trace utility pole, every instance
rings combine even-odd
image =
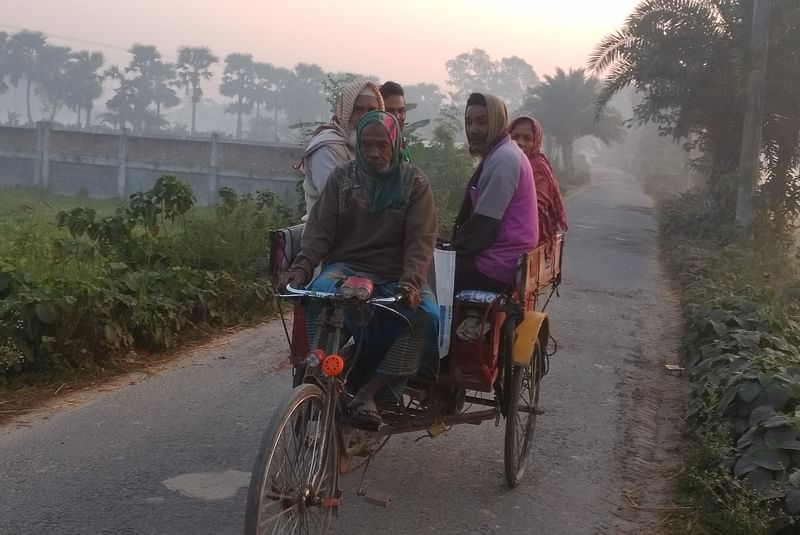
[[[760,155],[769,36],[771,0],[754,0],[752,32],[750,47],[750,71],[746,79],[746,105],[739,168],[739,180],[736,211],[736,222],[741,227],[749,227],[753,219],[753,199],[755,187],[760,177]]]

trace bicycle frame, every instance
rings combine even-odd
[[[389,311],[408,321],[404,316],[387,305],[399,303],[399,297],[377,298],[362,300],[354,298],[342,298],[338,294],[308,290],[303,290],[287,287],[288,294],[284,294],[279,297],[303,297],[321,300],[324,304],[316,321],[317,327],[310,348],[321,348],[324,335],[324,356],[338,354],[342,341],[342,334],[345,328],[345,308],[353,307],[375,306]],[[337,429],[336,418],[340,398],[345,391],[348,376],[358,359],[358,351],[344,376],[327,376],[322,372],[317,357],[313,352],[306,358],[303,382],[313,382],[325,391],[325,403],[323,436],[327,437],[326,442],[332,439],[332,432],[339,431],[336,435],[337,449],[347,457],[363,454],[362,449],[346,447],[341,429]]]

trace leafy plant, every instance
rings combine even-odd
[[[708,513],[693,519],[706,525],[709,532],[740,533],[776,533],[796,525],[800,519],[800,353],[800,328],[793,312],[793,300],[784,298],[796,279],[797,267],[789,254],[772,255],[766,263],[751,238],[740,236],[719,224],[700,194],[692,194],[664,202],[661,220],[661,235],[667,260],[680,286],[685,322],[684,357],[690,380],[688,415],[694,429],[694,452],[706,447],[697,441],[716,433],[716,468],[710,465],[699,471],[697,459],[691,459],[685,473],[687,500]],[[715,500],[726,509],[713,511],[709,505]],[[733,497],[721,495],[723,490],[729,491]],[[740,531],[743,525],[752,531]]]
[[[0,247],[0,382],[47,373],[106,365],[108,360],[132,350],[153,351],[173,346],[185,337],[204,329],[234,324],[262,316],[270,310],[271,291],[266,276],[266,237],[269,229],[287,224],[291,218],[290,211],[270,192],[239,196],[228,190],[220,191],[221,205],[208,209],[194,208],[194,198],[190,186],[175,176],[160,177],[152,189],[132,195],[128,204],[107,215],[91,207],[64,208],[55,216],[55,224],[49,227],[31,227],[25,241],[42,247],[18,246]]]

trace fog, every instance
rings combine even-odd
[[[0,124],[22,125],[44,119],[65,126],[77,125],[81,112],[83,128],[99,130],[119,128],[121,122],[109,116],[120,113],[113,100],[121,86],[120,79],[109,74],[115,67],[130,80],[133,45],[154,47],[151,59],[168,66],[178,64],[180,47],[207,47],[217,60],[207,66],[209,76],[200,83],[202,94],[196,109],[196,135],[206,136],[215,131],[235,136],[237,118],[230,106],[235,99],[221,93],[225,60],[232,53],[249,55],[254,65],[267,66],[268,72],[260,79],[262,95],[254,88],[242,117],[244,138],[258,141],[291,143],[300,140],[290,125],[330,118],[322,82],[328,77],[344,79],[350,74],[367,75],[379,81],[391,79],[407,87],[407,101],[417,106],[409,114],[409,122],[437,119],[442,105],[461,105],[466,90],[494,91],[508,101],[511,112],[519,108],[526,89],[557,69],[581,68],[598,40],[621,24],[637,0],[617,0],[600,4],[585,0],[566,1],[554,6],[531,6],[529,2],[500,0],[490,10],[483,2],[465,1],[422,2],[413,0],[404,3],[400,14],[387,7],[386,17],[375,15],[373,7],[357,1],[296,3],[237,0],[228,3],[179,1],[167,3],[144,0],[133,5],[85,0],[6,0],[1,30],[12,36],[24,30],[43,33],[47,46],[102,54],[102,64],[85,76],[96,77],[101,87],[91,102],[90,124],[76,104],[59,100],[57,93],[69,92],[69,88],[45,88],[47,81],[34,81],[30,90],[30,118],[27,112],[25,73],[4,77],[9,90],[0,95]],[[190,134],[193,100],[186,87],[179,87],[175,71],[158,81],[168,93],[156,119],[144,128],[150,133]],[[482,63],[483,56],[468,67],[475,87],[455,86],[447,62],[477,49],[485,52],[491,64]],[[65,77],[57,59],[46,58],[53,82]],[[430,137],[432,127],[420,129],[421,138]],[[6,65],[6,70],[16,71],[20,66]]]

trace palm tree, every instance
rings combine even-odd
[[[67,79],[66,72],[71,53],[70,48],[50,45],[45,45],[39,52],[35,69],[33,73],[36,94],[40,97],[44,105],[43,110],[49,113],[49,120],[52,121],[67,99],[70,88]]]
[[[288,101],[288,97],[287,92],[292,83],[294,76],[294,72],[289,69],[277,67],[274,72],[274,81],[275,85],[274,96],[272,101],[273,105],[273,121],[277,126],[278,120],[278,115],[280,110],[287,111]]]
[[[26,82],[26,111],[29,124],[33,122],[30,103],[31,91],[36,79],[39,55],[46,45],[46,37],[40,32],[32,32],[25,29],[12,35],[8,41],[7,45],[9,65],[9,81],[16,87],[23,78]]]
[[[253,107],[252,97],[255,78],[255,65],[251,54],[231,53],[225,59],[225,66],[220,91],[223,96],[237,99],[226,107],[226,113],[237,113],[236,139],[242,139],[242,115],[251,111]]]
[[[176,81],[176,69],[175,64],[160,62],[155,65],[153,69],[149,74],[153,85],[153,101],[156,107],[155,114],[159,123],[162,119],[161,112],[162,108],[168,109],[176,106],[180,104],[180,100],[173,88]]]
[[[643,0],[628,18],[622,29],[604,38],[596,48],[589,61],[593,74],[606,74],[605,83],[598,97],[597,110],[609,102],[612,97],[628,85],[634,85],[643,100],[633,110],[640,123],[655,122],[664,133],[679,139],[694,136],[710,159],[709,169],[712,181],[712,190],[728,189],[719,181],[736,169],[738,164],[743,116],[743,85],[742,71],[747,53],[750,17],[741,0]]]
[[[9,52],[8,45],[9,47],[9,37],[8,33],[0,31],[0,94],[5,93],[8,89],[8,85],[4,82],[9,72],[9,60],[8,56]]]
[[[148,87],[142,82],[142,77],[130,78],[126,75],[130,68],[121,69],[115,65],[109,68],[104,74],[105,77],[119,83],[112,98],[106,102],[107,112],[102,113],[99,118],[103,122],[111,125],[120,130],[129,126],[135,131],[143,131],[148,121],[148,113],[147,106],[150,102],[145,94],[148,92]]]
[[[106,72],[106,76],[111,79],[118,81],[120,85],[115,91],[114,96],[106,102],[107,112],[100,114],[99,118],[101,122],[106,123],[120,130],[129,126],[135,129],[141,124],[140,116],[141,112],[138,108],[138,98],[137,91],[132,82],[125,77],[118,67],[114,66]]]
[[[91,52],[85,50],[73,53],[67,66],[66,73],[67,81],[70,89],[66,101],[68,107],[77,113],[77,125],[81,126],[81,111],[85,109],[85,128],[89,128],[91,121],[91,113],[94,105],[94,101],[100,97],[102,93],[104,75],[100,72],[104,65],[104,55],[100,52]]]
[[[260,111],[262,106],[266,109],[269,106],[275,106],[275,95],[277,86],[276,79],[277,75],[275,67],[269,63],[258,62],[254,64],[254,78],[253,89],[251,98],[256,108],[256,120],[261,121]]]
[[[722,217],[732,217],[736,186],[736,169],[739,163],[744,104],[744,92],[750,71],[749,45],[752,21],[752,2],[743,0],[645,0],[634,10],[620,30],[603,39],[590,59],[590,66],[596,74],[606,73],[606,82],[597,104],[601,107],[623,88],[633,84],[643,100],[633,111],[639,122],[656,122],[663,133],[679,138],[694,137],[703,153],[709,178],[709,191]],[[800,197],[796,192],[796,168],[800,158],[800,73],[797,51],[800,46],[800,4],[795,0],[773,0],[764,109],[763,161],[769,174],[769,181],[763,193],[780,221],[791,220],[792,212],[800,209]]]
[[[177,86],[185,89],[187,95],[191,94],[192,109],[191,130],[191,135],[195,135],[196,127],[196,107],[203,95],[201,84],[203,80],[209,81],[212,77],[211,66],[218,63],[219,59],[206,47],[181,47],[179,51],[177,66],[177,73],[178,79]]]
[[[155,47],[150,45],[134,45],[129,51],[133,56],[129,64],[125,69],[124,75],[117,69],[114,77],[120,81],[120,90],[125,86],[122,94],[131,99],[135,117],[134,122],[134,129],[143,130],[159,129],[168,124],[161,115],[161,109],[173,107],[181,103],[173,87],[176,79],[175,68],[173,64],[163,62],[161,55]],[[155,110],[151,109],[151,105],[155,105]]]
[[[543,83],[528,92],[519,111],[526,114],[535,115],[542,125],[546,135],[550,137],[561,151],[565,171],[570,175],[574,173],[573,144],[579,138],[585,136],[593,136],[607,144],[621,140],[623,131],[620,114],[615,110],[606,112],[597,118],[593,112],[599,89],[598,79],[587,77],[584,69],[571,69],[567,72],[558,67],[554,76],[545,76]]]

